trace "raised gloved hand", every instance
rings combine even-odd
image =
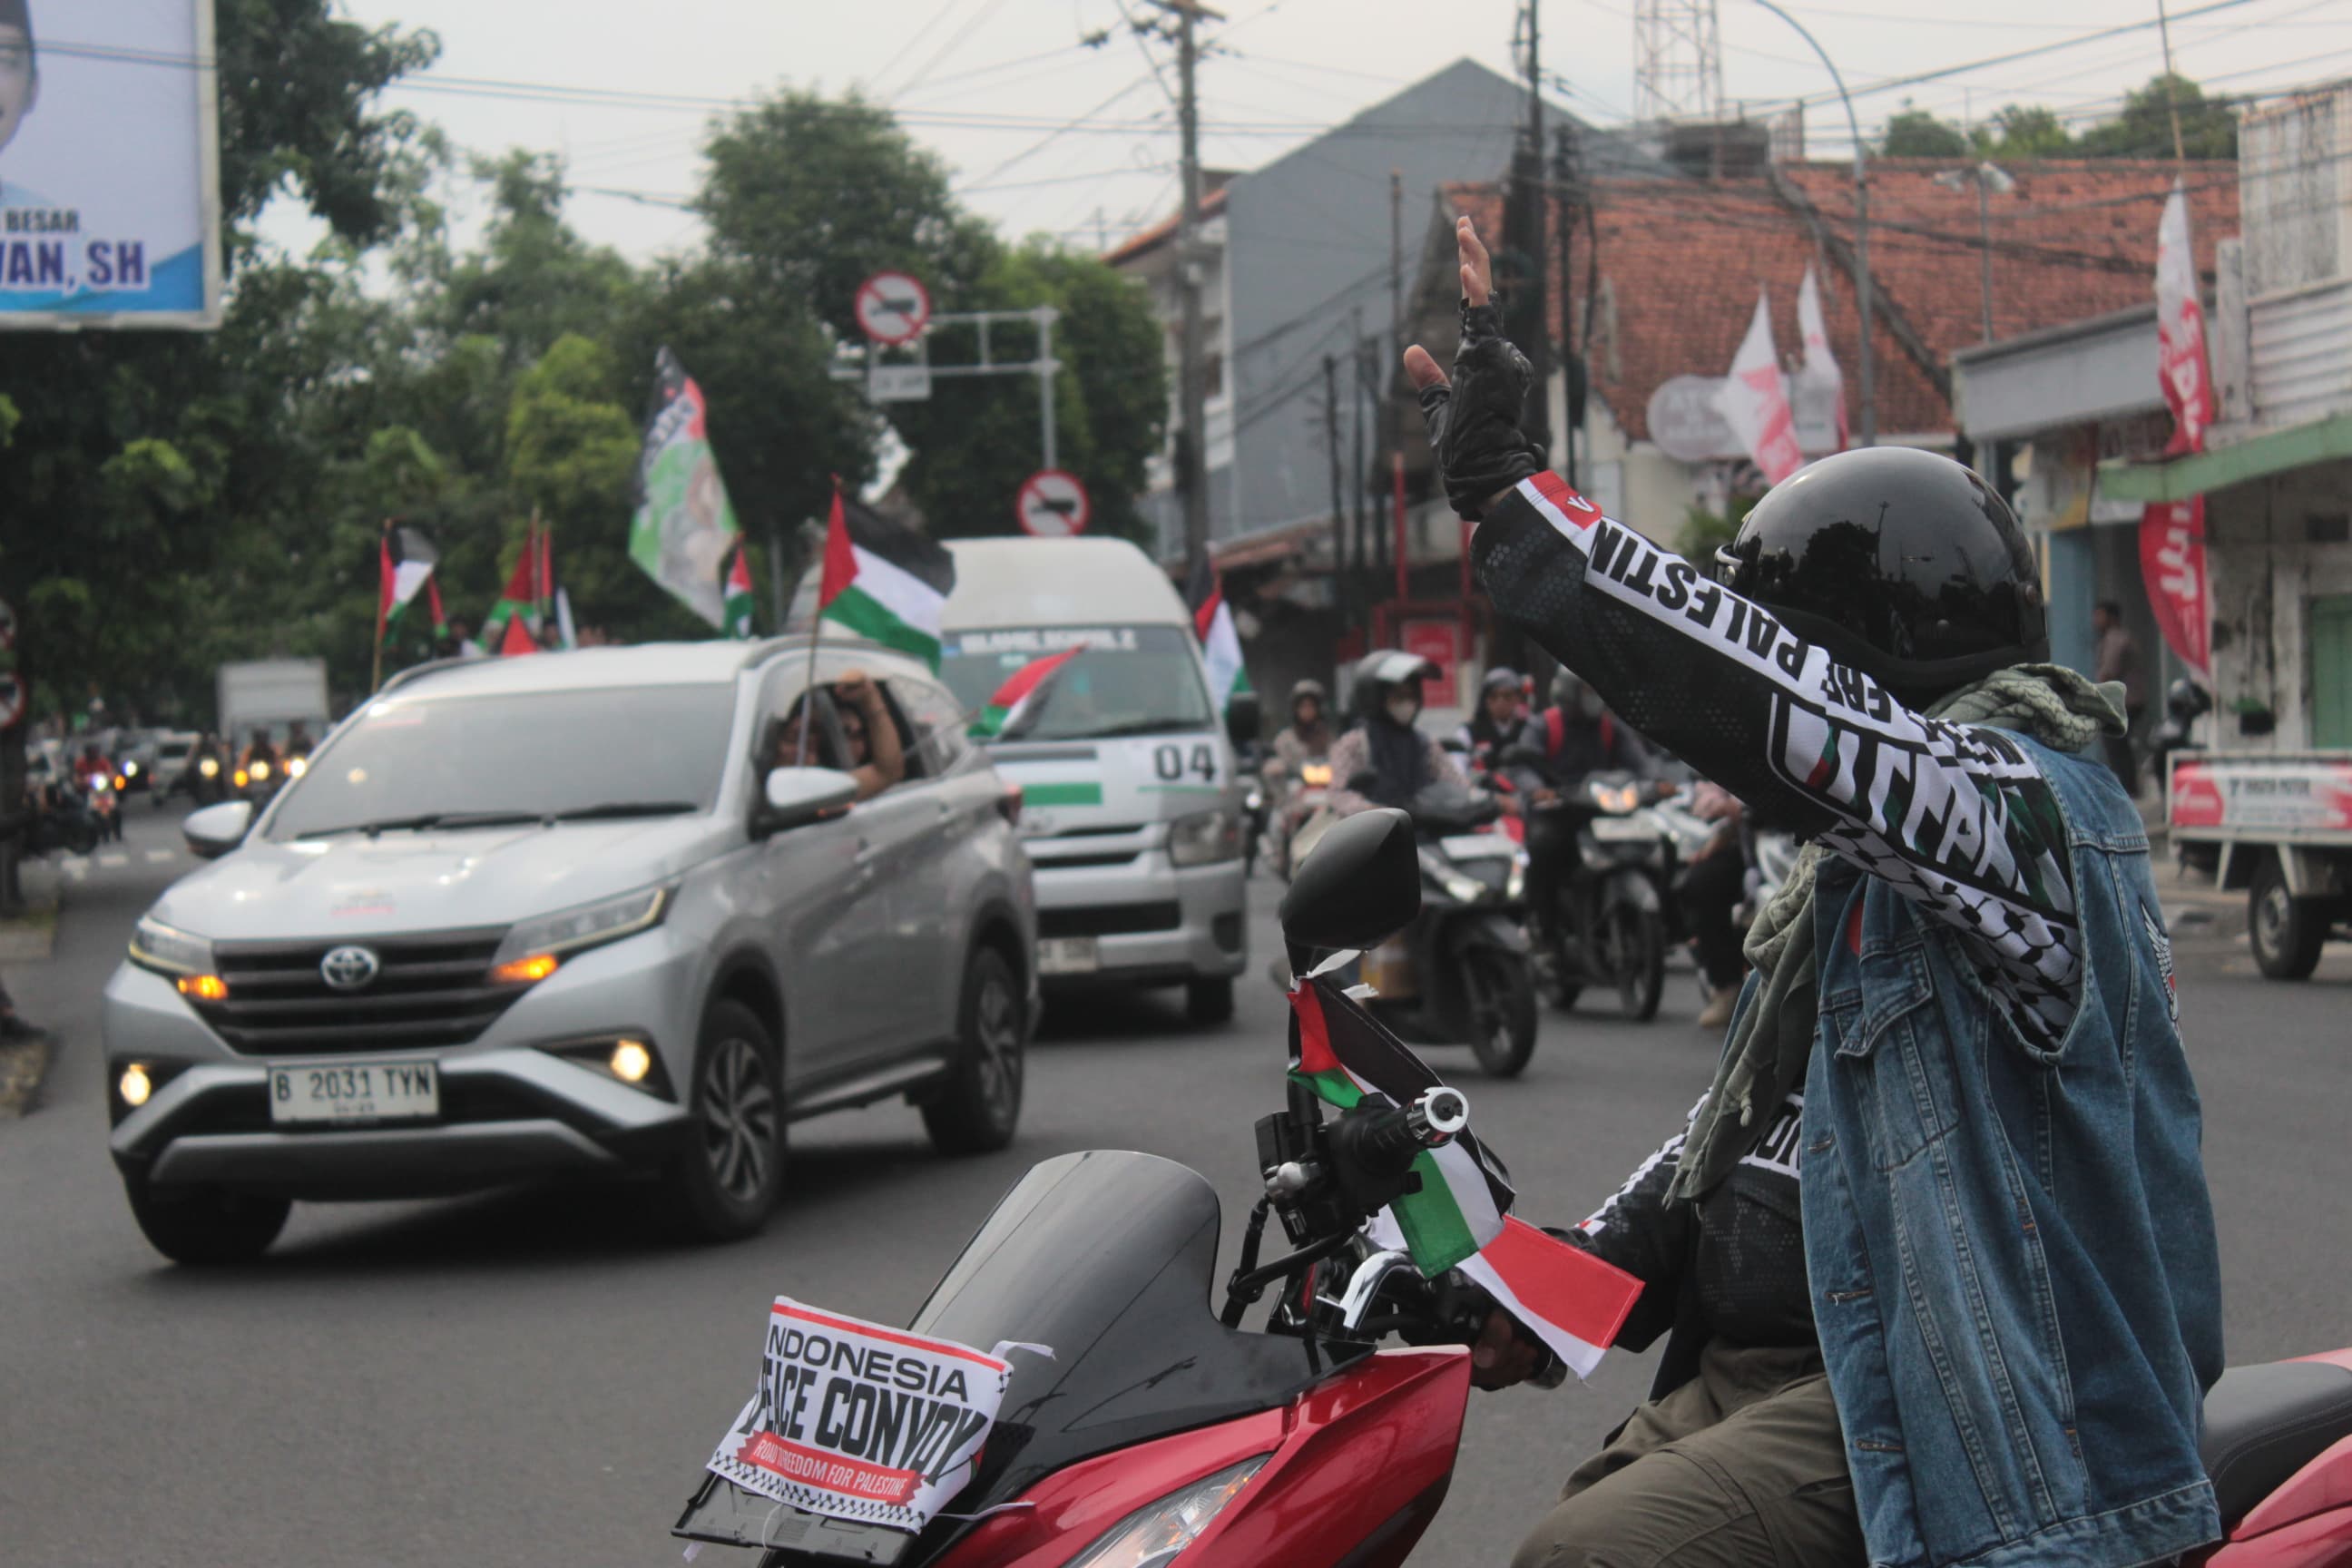
[[[1533,373],[1528,361],[1503,334],[1499,307],[1492,301],[1490,257],[1466,216],[1456,222],[1462,287],[1462,328],[1451,381],[1425,349],[1414,344],[1404,355],[1405,370],[1416,389],[1442,480],[1458,516],[1478,519],[1494,498],[1546,466],[1546,452],[1521,431],[1519,421]]]

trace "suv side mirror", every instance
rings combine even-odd
[[[1261,737],[1262,710],[1259,698],[1255,691],[1240,690],[1230,694],[1225,710],[1225,730],[1231,743],[1237,749],[1244,749],[1255,744]]]
[[[1286,939],[1295,945],[1331,951],[1370,947],[1411,922],[1420,909],[1422,875],[1413,824],[1406,812],[1383,808],[1360,812],[1339,821],[1321,835],[1297,872],[1281,902],[1278,918]]]
[[[848,773],[827,768],[786,766],[771,769],[764,777],[762,804],[754,816],[753,830],[759,837],[802,826],[845,813],[857,798],[858,783]]]
[[[182,821],[182,831],[191,853],[200,858],[214,859],[229,853],[239,846],[250,829],[255,809],[251,802],[240,799],[225,802],[193,812]]]

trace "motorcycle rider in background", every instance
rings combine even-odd
[[[1271,743],[1271,754],[1264,765],[1262,773],[1280,802],[1295,786],[1303,764],[1326,757],[1335,739],[1325,711],[1328,697],[1322,683],[1304,678],[1292,686],[1289,703],[1290,721],[1276,732]]]
[[[1470,768],[1491,773],[1498,767],[1503,750],[1517,742],[1526,719],[1524,677],[1506,667],[1498,666],[1488,669],[1482,680],[1478,709],[1456,733],[1457,743]]]
[[[1701,773],[1813,840],[1745,944],[1752,963],[1714,1081],[1688,1121],[1580,1231],[1648,1286],[1617,1342],[1635,1349],[1672,1331],[1652,1398],[1577,1472],[1517,1554],[1520,1564],[1832,1563],[2003,1568],[2049,1562],[2119,1568],[2189,1552],[2221,1534],[2215,1495],[2199,1452],[2203,1395],[2222,1370],[2217,1239],[2200,1159],[2199,1103],[2178,1033],[2173,969],[2138,813],[2095,751],[2125,716],[2090,680],[2051,664],[2032,548],[2007,506],[1972,472],[1925,450],[1867,447],[1820,459],[1772,489],[1707,577],[1570,492],[1517,426],[1532,374],[1491,305],[1488,256],[1467,218],[1457,226],[1464,322],[1452,381],[1420,347],[1406,353],[1449,500],[1477,526],[1474,559],[1495,607]],[[1474,1351],[1475,1375],[1490,1385],[1522,1378],[1537,1359],[1499,1310]]]
[[[1399,650],[1368,654],[1355,668],[1353,704],[1360,721],[1333,744],[1329,756],[1333,784],[1326,805],[1334,816],[1343,817],[1376,806],[1409,807],[1421,790],[1440,783],[1467,789],[1466,779],[1438,741],[1416,728],[1423,707],[1423,680],[1435,672],[1426,660]]]
[[[1538,807],[1580,790],[1588,774],[1622,770],[1646,781],[1656,777],[1660,768],[1655,755],[1630,728],[1617,720],[1589,684],[1564,668],[1550,683],[1551,706],[1525,721],[1517,747],[1541,757],[1540,765],[1523,762],[1507,770],[1521,796]],[[1526,838],[1528,856],[1526,890],[1532,917],[1541,927],[1557,918],[1558,891],[1573,870],[1580,849],[1577,825],[1555,813],[1529,812]]]

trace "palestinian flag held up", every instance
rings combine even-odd
[[[844,499],[836,480],[833,495],[818,598],[818,614],[871,640],[924,660],[936,672],[941,655],[940,635],[944,605],[957,580],[952,555],[940,544]]]
[[[425,592],[436,635],[445,627],[436,587],[431,582],[438,553],[422,532],[409,526],[386,524],[380,545],[380,590],[377,639],[380,643],[420,592]]]
[[[1325,979],[1310,977],[1297,982],[1290,994],[1293,1011],[1291,1074],[1331,1106],[1346,1110],[1372,1097],[1404,1106],[1444,1081],[1378,1024],[1359,1005]],[[1501,1235],[1514,1194],[1496,1165],[1466,1131],[1446,1143],[1415,1157],[1421,1189],[1398,1199],[1389,1210],[1417,1268],[1430,1278],[1464,1262]]]
[[[532,523],[527,535],[525,545],[509,575],[508,584],[484,621],[479,639],[484,647],[502,654],[538,651],[540,646],[534,629],[551,607],[541,596],[549,586],[551,555],[538,523]]]
[[[1046,691],[1058,673],[1087,649],[1083,644],[1029,661],[1000,686],[969,727],[968,732],[977,740],[1012,739],[1025,730],[1042,710]]]
[[[736,638],[748,638],[753,636],[754,595],[747,560],[747,550],[742,537],[740,533],[730,562],[723,601],[724,617],[722,631],[724,636]]]
[[[1187,596],[1205,659],[1213,698],[1222,713],[1229,705],[1234,693],[1249,689],[1248,674],[1231,608],[1223,596],[1221,582],[1204,553],[1197,562],[1188,584]]]
[[[643,571],[715,627],[727,626],[727,559],[741,533],[715,460],[703,394],[668,348],[657,351],[655,397],[643,434],[636,477],[636,503],[630,527],[628,552]]]

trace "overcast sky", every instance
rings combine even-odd
[[[432,28],[445,46],[433,73],[394,91],[398,102],[441,123],[459,146],[492,153],[515,145],[562,153],[576,189],[572,216],[586,235],[640,258],[691,245],[695,220],[670,205],[696,186],[698,143],[712,106],[785,84],[836,92],[854,87],[903,112],[913,133],[947,161],[969,203],[1013,236],[1045,230],[1082,245],[1128,233],[1173,204],[1176,139],[1169,97],[1151,66],[1174,85],[1169,49],[1144,49],[1121,22],[1141,0],[343,0],[359,20]],[[1511,71],[1516,0],[1229,0],[1226,22],[1202,26],[1222,46],[1201,65],[1204,162],[1238,170],[1256,166],[1461,55]],[[1791,5],[1853,88],[2153,18],[2153,0],[1845,0]],[[2219,91],[2241,93],[2352,74],[2352,0],[2244,0],[2200,16],[2200,0],[2170,0],[2177,68]],[[2022,100],[2078,116],[2096,112],[2160,68],[2159,37],[2150,28],[1903,89],[1862,95],[1857,106],[1868,136],[1906,99],[1958,120]],[[1543,64],[1567,80],[1558,98],[1597,124],[1622,123],[1633,101],[1632,0],[1542,0]],[[1748,0],[1719,0],[1726,97],[1758,103],[1826,90],[1829,79],[1794,30]],[[1809,146],[1815,155],[1842,156],[1850,140],[1834,103],[1809,111]],[[670,100],[544,101],[538,86]],[[1097,48],[1080,40],[1105,28],[1111,36]]]

